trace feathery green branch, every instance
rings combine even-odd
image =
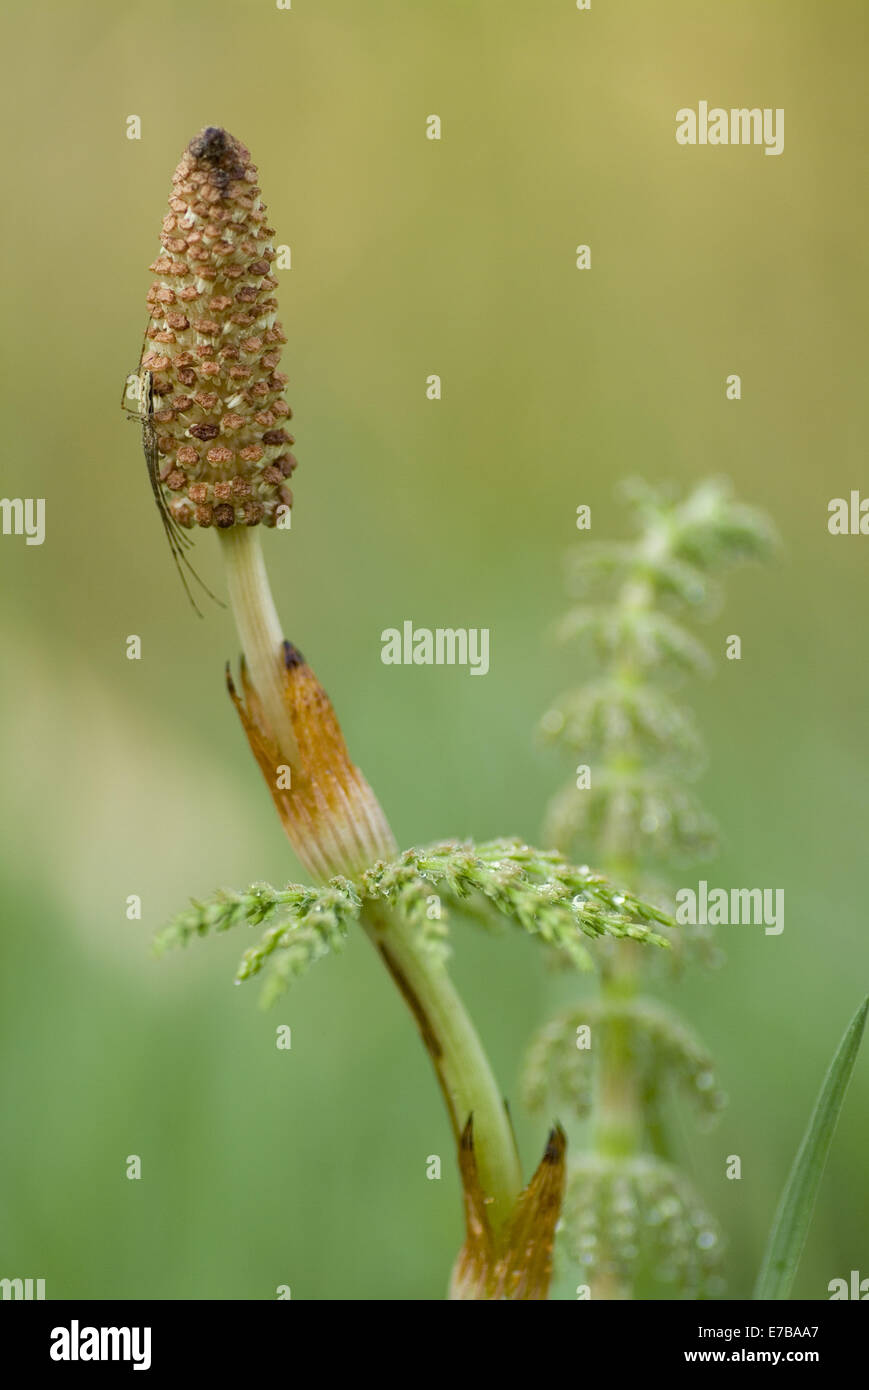
[[[557,852],[543,852],[515,840],[498,840],[478,845],[449,841],[424,849],[408,850],[391,863],[378,863],[354,881],[339,877],[320,887],[293,885],[278,890],[260,882],[243,894],[222,890],[206,902],[196,902],[165,927],[154,943],[158,952],[214,931],[219,933],[238,925],[270,924],[259,942],[245,951],[235,976],[239,982],[260,973],[267,964],[272,966],[263,999],[269,1003],[295,978],[323,956],[341,948],[350,926],[360,918],[365,902],[387,901],[419,935],[420,943],[439,958],[446,954],[446,921],[441,900],[485,924],[510,923],[564,952],[581,969],[590,963],[580,939],[607,936],[666,946],[670,943],[652,926],[671,926],[671,919],[660,909],[618,889],[586,866],[576,868]]]

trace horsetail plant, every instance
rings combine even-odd
[[[681,500],[635,481],[626,488],[639,525],[635,539],[621,543],[585,542],[570,558],[569,582],[579,602],[559,624],[560,638],[579,641],[595,655],[597,670],[584,685],[558,699],[542,718],[542,733],[581,760],[572,784],[551,802],[543,837],[564,851],[595,852],[605,872],[668,907],[662,870],[713,854],[716,829],[690,786],[702,767],[702,745],[691,714],[671,692],[681,676],[706,672],[710,658],[681,620],[688,610],[708,610],[717,596],[713,575],[738,561],[766,557],[774,547],[774,532],[762,513],[734,502],[723,483],[703,482]],[[560,1247],[593,1299],[630,1299],[642,1275],[689,1298],[707,1296],[719,1287],[720,1231],[686,1177],[672,1161],[662,1110],[666,1092],[674,1085],[689,1093],[702,1117],[712,1118],[724,1101],[705,1045],[670,1009],[643,994],[640,958],[630,943],[606,942],[597,951],[598,995],[564,1011],[544,1027],[529,1049],[524,1076],[524,1100],[534,1109],[552,1102],[591,1126],[589,1146],[570,1161]],[[706,928],[681,927],[674,961],[691,952],[715,959]]]
[[[271,229],[248,150],[224,130],[210,126],[191,141],[176,171],[148,303],[151,324],[134,384],[152,484],[177,560],[195,527],[216,529],[226,569],[229,598],[243,650],[238,687],[227,670],[228,689],[285,831],[314,883],[274,888],[262,883],[195,902],[158,937],[158,948],[245,923],[265,928],[259,944],[245,951],[236,978],[264,977],[266,1003],[317,960],[339,948],[350,930],[363,929],[412,1012],[433,1064],[451,1123],[464,1192],[467,1238],[452,1275],[451,1297],[468,1299],[541,1299],[547,1296],[564,1180],[565,1138],[558,1125],[551,1130],[542,1161],[525,1186],[509,1115],[478,1035],[448,975],[447,912],[518,926],[585,969],[591,961],[583,940],[619,939],[664,946],[668,914],[562,856],[507,839],[477,845],[453,841],[400,853],[376,795],[350,759],[332,704],[297,648],[286,641],[270,591],[260,544],[261,526],[282,526],[292,500],[285,482],[295,466],[279,359],[285,336],[277,317]],[[444,910],[433,922],[426,907],[434,890]]]

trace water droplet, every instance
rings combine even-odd
[[[699,1233],[696,1242],[698,1247],[703,1250],[708,1250],[713,1248],[718,1242],[717,1234],[713,1231],[709,1230],[704,1230]]]
[[[670,1196],[661,1200],[656,1209],[659,1220],[670,1220],[681,1212],[681,1205],[676,1197]]]

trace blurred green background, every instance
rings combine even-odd
[[[718,655],[728,632],[743,636],[743,658],[690,692],[711,754],[701,793],[725,832],[720,861],[685,880],[785,887],[785,933],[731,932],[726,967],[671,991],[716,1054],[732,1103],[710,1136],[684,1125],[684,1163],[729,1233],[729,1296],[748,1293],[772,1211],[830,1054],[869,981],[865,890],[866,539],[829,536],[826,503],[864,482],[866,4],[596,0],[587,14],[567,0],[371,0],[149,3],[52,3],[6,12],[4,107],[4,495],[47,498],[46,544],[2,537],[2,933],[0,939],[0,1276],[45,1277],[48,1297],[272,1298],[282,1283],[298,1298],[440,1298],[462,1231],[447,1121],[414,1026],[365,939],[323,963],[269,1014],[231,980],[244,940],[230,935],[154,963],[150,935],[191,893],[300,876],[223,690],[222,664],[237,648],[228,613],[191,614],[169,559],[135,435],[117,407],[124,376],[137,364],[149,277],[172,171],[188,139],[206,123],[223,124],[250,146],[278,235],[294,254],[280,290],[299,461],[293,531],[264,538],[287,636],[300,645],[335,700],[348,740],[405,845],[450,835],[538,834],[544,806],[568,769],[534,743],[533,726],[553,695],[583,678],[575,656],[550,645],[577,503],[590,503],[596,539],[625,534],[614,487],[626,474],[685,483],[719,472],[774,518],[786,545],[777,567],[740,571],[705,636]],[[529,1035],[564,992],[533,943],[456,927],[455,972],[509,1095]],[[869,1065],[863,1056],[848,1097],[795,1294],[825,1299],[830,1278],[869,1271],[869,1192],[865,1178]],[[485,681],[458,669],[383,667],[379,632],[408,618],[423,626],[489,626],[493,665]],[[674,111],[699,102],[786,108],[785,152],[678,147]],[[516,1114],[526,1170],[537,1164],[546,1125]],[[221,584],[214,538],[201,535],[196,554],[205,579]],[[725,401],[725,375],[742,375],[743,401]],[[574,269],[577,243],[592,245],[592,271]],[[425,400],[428,374],[442,374],[443,401]],[[743,1180],[724,1180],[729,1153],[743,1156]],[[143,896],[143,922],[125,920],[130,893]],[[439,144],[423,138],[429,113],[444,121]],[[445,1158],[441,1183],[424,1176],[431,1153]],[[142,636],[143,660],[124,659],[129,633]],[[125,1179],[125,1157],[141,1155],[142,1181]],[[279,1023],[292,1025],[292,1051],[274,1047]],[[124,138],[129,114],[142,117],[142,141]]]

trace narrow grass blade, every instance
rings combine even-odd
[[[808,1232],[817,1194],[841,1108],[859,1049],[869,1008],[869,995],[851,1021],[831,1062],[778,1206],[753,1295],[754,1300],[788,1300]]]

